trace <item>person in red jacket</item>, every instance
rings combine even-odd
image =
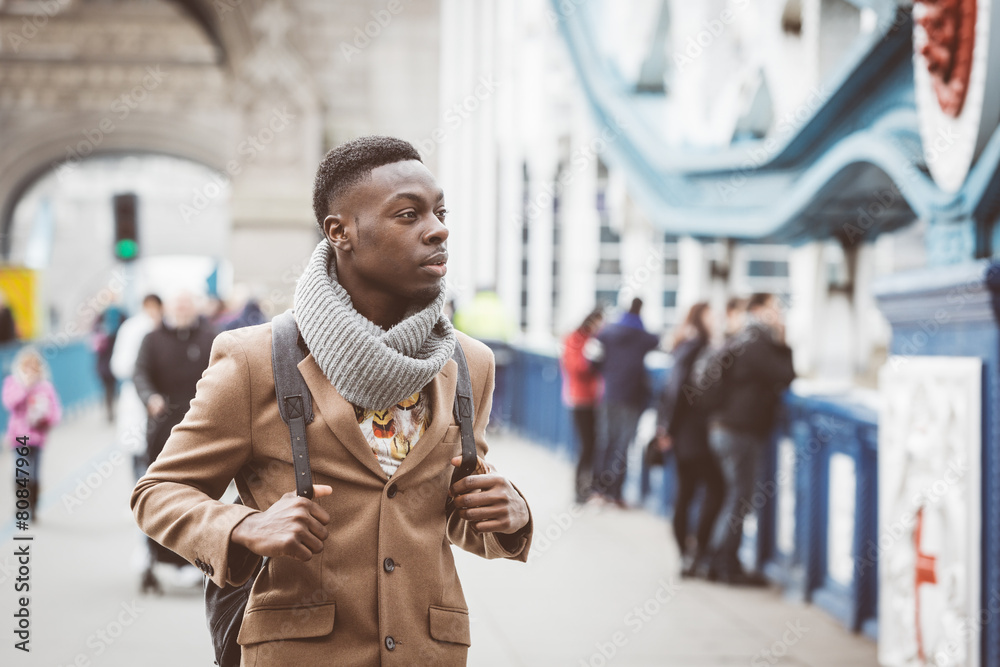
[[[565,338],[561,362],[563,377],[563,400],[572,413],[574,425],[579,443],[579,458],[576,471],[576,503],[585,503],[591,494],[594,457],[596,445],[596,409],[602,390],[601,376],[592,366],[586,348],[594,342],[594,336],[604,321],[603,313],[598,309],[589,313],[580,326]]]

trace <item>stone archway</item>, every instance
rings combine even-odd
[[[10,219],[18,198],[41,173],[92,155],[121,152],[165,153],[209,165],[232,185],[231,259],[236,280],[253,279],[277,294],[291,294],[294,279],[288,278],[315,243],[316,229],[311,209],[311,186],[316,165],[328,146],[361,133],[376,131],[414,139],[427,136],[438,120],[437,27],[440,0],[413,0],[401,6],[402,20],[387,11],[385,0],[350,3],[308,3],[295,0],[165,0],[137,3],[126,0],[13,0],[0,6],[0,252],[8,258]],[[370,22],[380,37],[366,37],[364,48],[346,58],[340,44],[351,44]],[[406,107],[379,105],[389,91],[423,102]]]

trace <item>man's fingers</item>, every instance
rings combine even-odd
[[[498,520],[488,520],[484,521],[480,521],[474,524],[474,529],[482,533],[489,533],[502,531],[508,527],[505,523]]]
[[[329,536],[329,532],[324,523],[310,515],[306,520],[305,524],[311,534],[316,536],[319,540],[324,540]]]
[[[301,544],[313,554],[319,553],[323,548],[323,541],[310,532],[302,534],[299,540],[300,544]]]
[[[309,501],[308,509],[311,516],[318,520],[321,524],[325,525],[329,523],[331,518],[328,512],[326,512],[323,508],[313,501]]]
[[[300,542],[297,541],[287,546],[284,555],[302,562],[306,562],[310,560],[314,554],[314,553],[311,549]]]
[[[463,494],[455,498],[456,507],[461,508],[484,507],[504,502],[504,497],[502,493],[498,493],[491,491],[483,491],[485,492]]]
[[[487,474],[476,474],[470,475],[456,482],[452,487],[452,491],[454,495],[459,495],[469,493],[478,490],[482,490],[491,488],[504,481],[503,477],[495,473],[489,473]]]
[[[470,508],[464,508],[459,511],[461,517],[470,521],[479,522],[487,520],[504,518],[507,514],[506,509],[503,505],[490,505]]]
[[[319,484],[313,484],[314,497],[321,497],[331,495],[333,492],[332,486]]]

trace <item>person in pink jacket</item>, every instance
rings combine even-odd
[[[27,436],[28,453],[28,470],[29,509],[31,518],[35,521],[39,484],[40,458],[42,449],[51,428],[57,424],[61,417],[61,406],[57,393],[48,378],[49,374],[48,367],[37,350],[28,346],[21,349],[14,358],[11,374],[4,379],[2,391],[2,403],[9,413],[7,432],[7,441],[12,448],[21,446],[16,438]]]

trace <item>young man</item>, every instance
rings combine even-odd
[[[722,377],[724,387],[722,404],[713,415],[709,436],[710,446],[718,459],[726,484],[726,496],[715,526],[712,542],[712,563],[706,574],[711,578],[734,584],[757,584],[763,582],[759,577],[745,575],[740,565],[738,554],[743,534],[743,523],[758,474],[761,458],[772,432],[783,393],[795,378],[792,351],[785,342],[783,317],[779,300],[773,294],[759,293],[752,296],[747,305],[747,319],[744,328],[728,340],[723,354],[728,356],[732,364]]]
[[[298,366],[312,394],[315,419],[306,429],[316,492],[314,501],[295,497],[288,429],[278,413],[271,363],[270,323],[220,334],[188,414],[131,497],[136,520],[146,533],[200,566],[217,585],[244,583],[263,555],[271,558],[254,583],[239,637],[244,665],[271,666],[465,665],[470,638],[468,611],[453,561],[450,543],[487,558],[526,560],[533,528],[527,504],[510,482],[490,467],[449,487],[453,469],[461,462],[460,430],[451,417],[458,369],[451,357],[455,344],[461,344],[469,363],[475,407],[474,432],[480,458],[487,454],[485,435],[494,384],[494,359],[486,346],[454,331],[444,315],[447,229],[443,193],[411,144],[387,137],[365,137],[331,150],[318,169],[313,206],[324,235],[295,289],[294,316],[310,353]],[[217,501],[233,478],[246,507]]]

